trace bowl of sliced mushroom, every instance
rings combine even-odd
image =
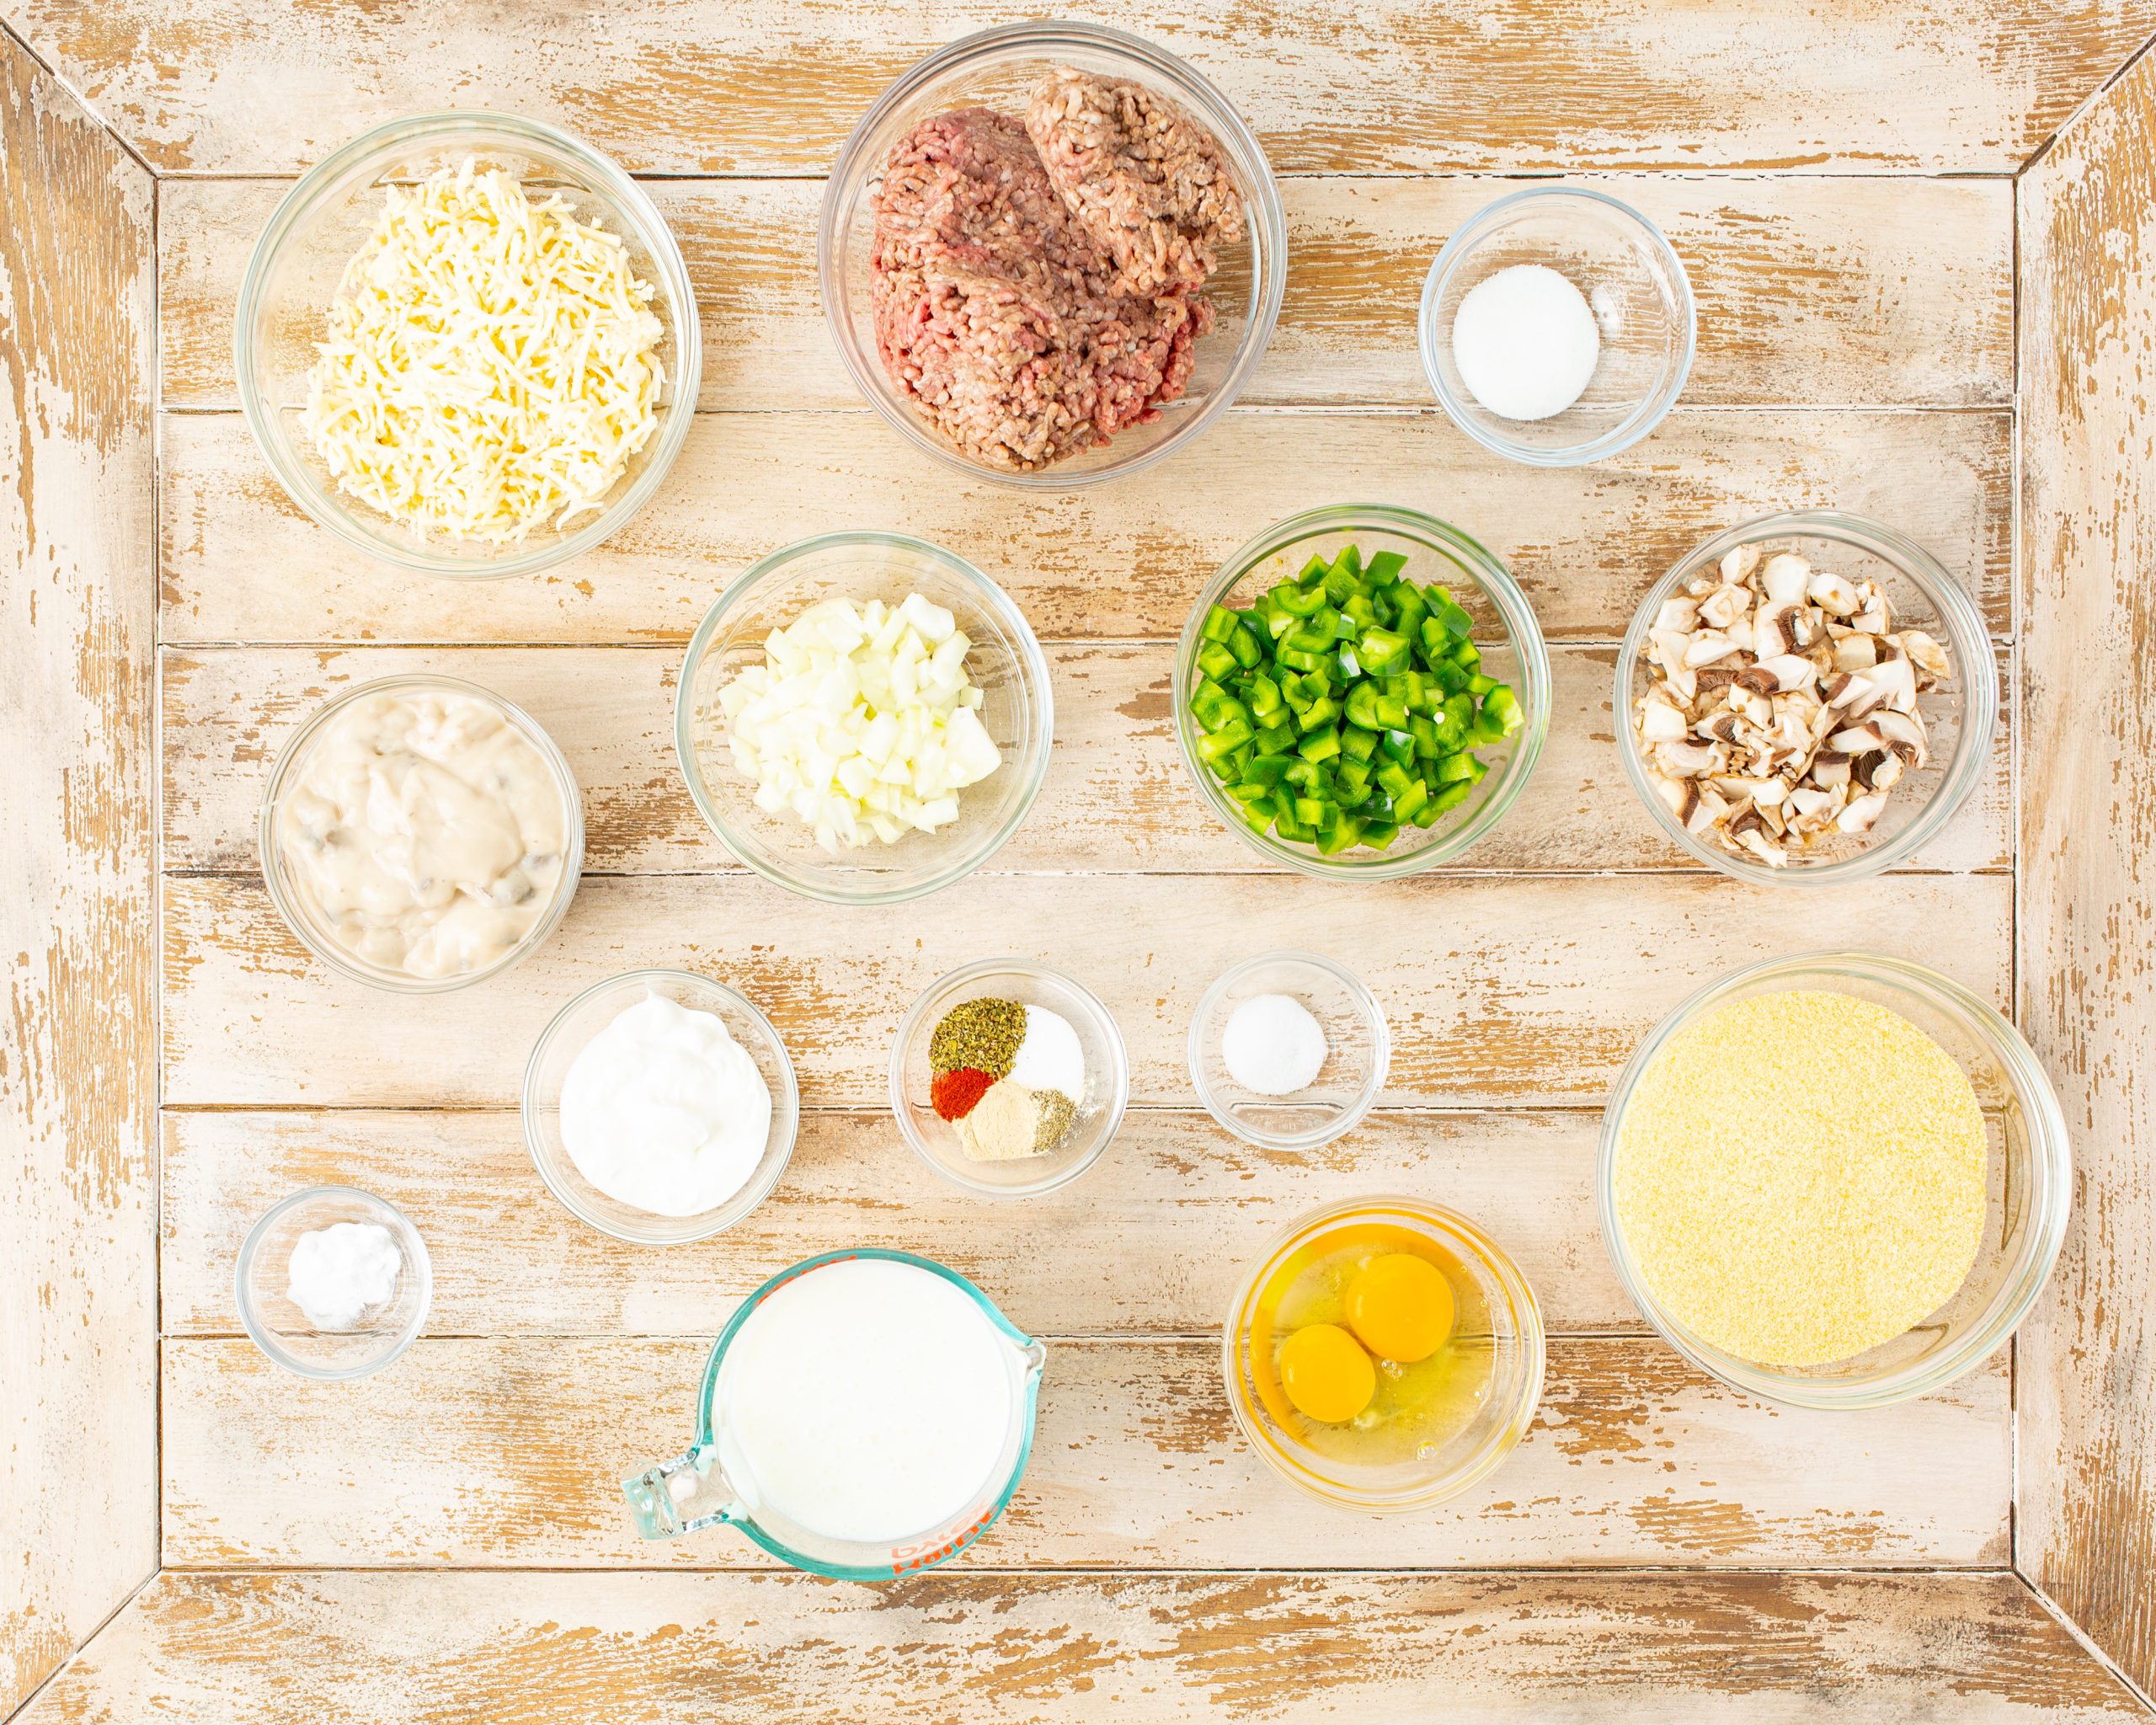
[[[1646,597],[1617,660],[1614,708],[1625,770],[1644,804],[1674,842],[1699,860],[1738,879],[1815,885],[1881,872],[1933,840],[1985,772],[1998,718],[1998,676],[1983,615],[1965,589],[1924,549],[1897,531],[1853,516],[1818,511],[1770,515],[1718,536],[1687,555]]]

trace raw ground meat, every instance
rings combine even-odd
[[[1193,291],[1134,293],[1111,255],[1094,242],[1050,180],[1038,152],[1019,120],[986,108],[971,108],[938,116],[918,126],[893,147],[876,200],[871,300],[880,355],[888,373],[937,429],[975,460],[1017,470],[1036,470],[1159,414],[1160,406],[1185,392],[1193,365],[1193,344],[1214,324],[1211,303]]]
[[[1150,293],[1198,288],[1217,266],[1219,248],[1241,238],[1245,215],[1241,195],[1211,135],[1172,104],[1134,82],[1105,79],[1065,68],[1040,83],[1031,97],[1025,125],[1052,181],[1094,241],[1113,256],[1131,291]]]

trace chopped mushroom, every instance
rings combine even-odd
[[[1800,553],[1737,547],[1657,606],[1646,656],[1652,686],[1635,702],[1633,725],[1657,792],[1683,829],[1778,868],[1813,848],[1870,832],[1896,786],[1929,760],[1920,697],[1952,674],[1943,645],[1923,630],[1894,628],[1891,603],[1878,582],[1817,569]]]

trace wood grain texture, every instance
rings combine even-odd
[[[804,1106],[882,1106],[896,1022],[923,988],[957,964],[1007,951],[1067,966],[1116,1016],[1129,1048],[1135,1103],[1192,1105],[1183,1040],[1198,994],[1231,963],[1284,932],[1353,969],[1380,999],[1394,1037],[1386,1105],[1598,1104],[1640,1037],[1696,986],[1753,959],[1833,943],[1927,959],[2002,1007],[2009,990],[2010,882],[1995,876],[1891,876],[1837,889],[1831,930],[1815,928],[1716,877],[1436,878],[1324,891],[1286,876],[974,877],[916,906],[830,910],[747,877],[587,879],[555,937],[515,971],[460,992],[396,1001],[333,975],[298,946],[257,882],[229,877],[168,877],[163,1069],[168,1103],[426,1107],[514,1104],[532,1040],[579,988],[643,964],[680,964],[728,979],[767,1012],[797,1065]],[[1069,950],[1071,930],[1086,930],[1083,951]]]
[[[2148,393],[2156,361],[2156,60],[2144,59],[2025,181],[2025,686],[2032,723],[2023,744],[2022,1023],[2061,1090],[2075,1155],[2075,1209],[2058,1271],[2023,1335],[2021,1564],[2144,1690],[2156,1691],[2156,869],[2148,840],[2156,816],[2156,697],[2148,681],[2156,619],[2156,425]]]
[[[587,828],[586,866],[595,873],[738,871],[688,798],[671,729],[680,656],[670,649],[248,649],[170,652],[162,660],[163,864],[168,868],[257,871],[256,825],[269,766],[292,734],[330,694],[376,676],[433,671],[474,681],[525,708],[563,748],[580,784]],[[1027,825],[986,866],[993,872],[1279,871],[1230,834],[1193,788],[1174,734],[1171,647],[1060,644],[1049,648],[1058,732],[1047,781]],[[1611,713],[1614,649],[1562,644],[1552,652],[1553,699],[1548,745],[1521,801],[1454,871],[1700,868],[1643,811],[1619,763]],[[1988,775],[1961,814],[1908,868],[1961,872],[2008,867],[2011,701]]]
[[[0,985],[8,1002],[0,1038],[0,1715],[8,1712],[150,1575],[156,1563],[153,1024],[152,374],[153,255],[149,179],[12,40],[0,35]]]
[[[1317,1502],[1272,1473],[1238,1431],[1223,1391],[1218,1337],[1050,1341],[1033,1456],[1005,1519],[957,1562],[969,1567],[1245,1568],[1645,1565],[1858,1567],[2000,1564],[2007,1556],[2012,1425],[2003,1359],[1940,1396],[1865,1413],[1804,1413],[1750,1402],[1687,1367],[1657,1339],[1556,1338],[1533,1429],[1492,1479],[1444,1505],[1402,1517],[1358,1518]],[[776,1567],[776,1561],[728,1530],[654,1546],[637,1538],[618,1495],[620,1477],[688,1448],[707,1341],[542,1338],[421,1341],[388,1371],[353,1384],[297,1384],[245,1340],[167,1339],[163,1369],[163,1558],[176,1567],[342,1565]]]
[[[25,1715],[20,1725],[218,1725],[238,1718],[304,1718],[333,1725],[437,1725],[480,1718],[536,1725],[587,1725],[594,1719],[828,1725],[838,1696],[852,1717],[946,1725],[987,1717],[1012,1725],[1153,1725],[1377,1718],[1406,1725],[2088,1725],[2146,1716],[2010,1574],[1764,1575],[1166,1576],[930,1574],[889,1589],[825,1583],[792,1574],[302,1573],[163,1576]]]
[[[915,1251],[990,1285],[1011,1319],[1032,1332],[1067,1334],[1198,1333],[1218,1327],[1264,1241],[1305,1212],[1353,1192],[1420,1195],[1470,1215],[1505,1245],[1534,1290],[1552,1331],[1644,1329],[1611,1272],[1597,1226],[1592,1187],[1599,1113],[1381,1113],[1332,1146],[1303,1153],[1261,1151],[1230,1137],[1201,1112],[1134,1111],[1101,1168],[1064,1190],[1018,1204],[979,1202],[931,1173],[902,1142],[888,1111],[810,1112],[779,1187],[750,1217],[712,1240],[654,1252],[602,1236],[557,1204],[534,1175],[514,1112],[168,1113],[163,1124],[163,1316],[168,1335],[238,1335],[231,1269],[245,1230],[280,1197],[314,1183],[354,1184],[398,1204],[427,1242],[435,1282],[428,1327],[433,1335],[712,1335],[742,1298],[777,1268],[840,1244]]]
[[[1581,180],[1631,203],[1662,227],[1687,265],[1699,303],[1699,350],[1684,392],[1693,405],[2004,405],[2011,397],[2012,189],[2004,181],[1623,175]],[[1492,179],[1328,178],[1285,184],[1292,270],[1280,322],[1245,403],[1433,404],[1417,349],[1417,316],[1425,275],[1444,239],[1508,185]],[[856,407],[862,402],[827,332],[814,272],[814,229],[823,188],[816,181],[654,181],[647,186],[684,249],[702,323],[705,360],[700,401],[707,409],[768,410]],[[237,408],[231,352],[235,302],[249,254],[288,182],[175,180],[162,190],[159,227],[163,403],[168,408]]]
[[[1135,31],[1193,61],[1258,131],[1278,171],[1568,170],[1593,166],[2013,172],[2156,26],[2146,4],[2068,0],[2033,13],[1997,1],[1790,9],[1751,0],[1715,0],[1673,10],[1644,0],[1586,0],[1562,8],[1508,0],[1470,14],[1389,0],[1345,11],[1321,0],[1274,0],[1257,11],[1211,0],[1165,13],[1128,0],[1101,0],[1086,15]],[[326,8],[299,0],[117,0],[95,7],[35,0],[17,8],[23,30],[161,171],[290,174],[368,126],[446,105],[504,109],[567,126],[638,170],[822,174],[846,133],[884,86],[931,48],[1012,16],[990,0],[929,0],[800,13],[781,0],[675,0],[627,12],[583,0],[515,13],[513,29],[488,0]]]
[[[281,492],[237,414],[167,414],[160,425],[161,637],[167,644],[684,641],[728,579],[759,557],[803,536],[848,526],[913,531],[970,558],[1007,590],[1043,638],[1173,638],[1206,577],[1237,547],[1285,515],[1320,505],[1376,499],[1424,510],[1462,527],[1508,563],[1551,638],[1620,638],[1646,589],[1703,537],[1774,509],[1831,506],[1892,523],[1927,546],[1972,589],[2002,631],[2009,615],[2011,418],[1989,410],[1950,414],[1722,412],[1679,408],[1653,435],[1617,458],[1585,469],[1532,470],[1478,449],[1438,414],[1231,412],[1188,452],[1104,487],[1020,503],[1007,489],[951,476],[870,414],[700,415],[659,496],[605,547],[532,579],[489,582],[424,581],[375,563],[321,531]]]

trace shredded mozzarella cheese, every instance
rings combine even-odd
[[[467,161],[409,188],[392,186],[374,232],[345,270],[311,375],[303,425],[340,489],[422,533],[512,544],[550,517],[557,528],[596,509],[654,431],[664,371],[654,353],[664,328],[649,307],[654,289],[633,274],[622,239],[577,216],[558,193],[534,206],[515,179]]]

